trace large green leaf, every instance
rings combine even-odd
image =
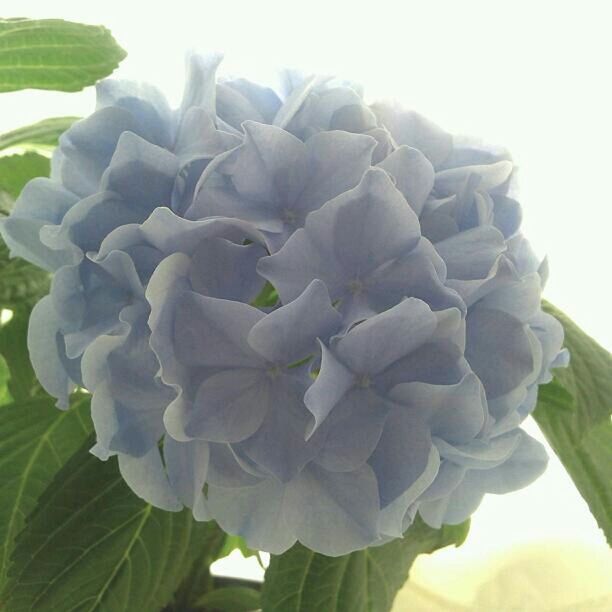
[[[10,394],[15,401],[24,401],[32,398],[42,392],[30,362],[27,346],[27,334],[30,311],[28,307],[21,307],[14,310],[12,318],[0,327],[0,352],[6,361],[10,374],[8,386]]]
[[[560,321],[565,331],[565,346],[570,350],[570,364],[568,368],[556,370],[554,380],[550,383],[540,387],[537,407],[534,413],[534,417],[555,452],[567,470],[608,540],[612,544],[612,356],[579,328],[564,314],[546,302],[544,308]]]
[[[25,126],[0,135],[0,150],[7,149],[13,147],[28,147],[49,149],[56,146],[60,135],[70,127],[78,118],[76,117],[56,117],[43,120],[31,125]]]
[[[41,398],[0,407],[0,589],[4,583],[8,562],[15,538],[24,526],[25,518],[33,509],[38,498],[62,466],[86,439],[92,428],[89,416],[89,398],[80,398],[69,411],[59,411],[51,398]]]
[[[176,513],[155,509],[134,495],[121,478],[115,458],[103,463],[88,452],[94,440],[90,440],[65,464],[40,500],[17,541],[9,576],[9,585],[1,600],[11,612],[36,610],[40,612],[63,610],[126,612],[159,610],[167,603],[200,552],[206,531],[217,526],[194,522],[188,510]]]
[[[10,258],[8,249],[0,238],[0,309],[4,308],[13,309],[21,307],[25,304],[32,305],[49,291],[50,280],[49,273],[31,264],[20,258]]]
[[[0,157],[0,191],[4,192],[9,195],[12,199],[16,199],[26,183],[33,178],[41,176],[48,176],[50,171],[50,162],[49,158],[38,153],[30,151],[23,154],[8,155]]]
[[[102,26],[85,25],[56,19],[40,20],[18,19],[0,20],[0,92],[5,92],[29,88],[45,89],[65,91],[77,91],[110,74],[126,55],[125,51],[118,45],[107,29]]]
[[[4,357],[0,353],[0,407],[10,402],[10,394],[8,390],[8,384],[10,373],[8,366]]]
[[[445,526],[439,530],[431,529],[418,518],[402,539],[395,540],[383,546],[373,547],[344,556],[334,558],[317,554],[298,544],[280,556],[273,556],[266,572],[262,598],[264,612],[308,612],[320,610],[327,612],[386,612],[390,609],[397,592],[406,581],[411,565],[419,554],[430,553],[449,544],[460,545],[468,534],[469,522],[456,526]]]
[[[250,612],[260,609],[260,592],[253,588],[238,586],[227,587],[211,590],[196,601],[195,607],[207,610],[217,610],[223,612]]]

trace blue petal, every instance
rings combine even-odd
[[[521,432],[520,441],[510,458],[500,465],[490,470],[480,470],[469,473],[468,480],[474,479],[479,481],[481,487],[488,493],[503,494],[523,488],[532,482],[544,472],[548,461],[548,457],[545,449],[541,444],[523,432]]]
[[[267,315],[253,326],[249,334],[248,341],[252,348],[271,362],[289,365],[317,351],[317,339],[327,339],[340,328],[341,316],[332,306],[327,290],[323,282],[314,279],[297,299]]]
[[[164,432],[162,413],[173,397],[173,393],[155,378],[160,365],[149,346],[149,331],[146,325],[148,310],[143,302],[124,308],[120,317],[124,327],[119,334],[101,336],[93,342],[85,352],[82,363],[84,383],[92,395],[92,418],[95,425],[99,447],[137,457],[145,454],[156,445]]]
[[[515,318],[499,310],[492,310],[485,308],[474,308],[466,318],[467,328],[466,358],[475,372],[484,384],[488,397],[495,398],[510,392],[533,375],[536,364],[533,344],[526,325]]]
[[[321,208],[308,216],[304,228],[295,232],[279,252],[261,260],[257,270],[275,285],[284,303],[295,299],[314,278],[320,278],[325,282],[333,300],[342,297],[350,298],[364,277],[386,262],[411,250],[417,243],[420,236],[418,220],[386,173],[378,168],[367,171],[359,186],[330,201]]]
[[[483,278],[487,276],[498,257],[506,248],[503,236],[499,231],[492,227],[480,227],[462,232],[435,244],[435,248],[446,263],[449,278],[466,280]]]
[[[212,237],[203,240],[193,255],[189,273],[191,285],[194,291],[207,296],[249,303],[259,294],[265,283],[264,279],[256,274],[256,266],[258,261],[266,252],[264,248],[254,243],[247,245],[236,244],[223,238]]]
[[[409,297],[396,306],[352,328],[349,333],[337,340],[334,346],[334,350],[342,362],[357,374],[374,376],[381,372],[401,358],[406,356],[425,343],[431,337],[437,326],[437,319],[425,302]]]
[[[208,484],[208,502],[217,523],[228,533],[242,536],[250,547],[276,554],[280,554],[288,549],[295,543],[296,539],[285,508],[285,485],[269,477],[252,486],[237,488],[218,487]]]
[[[174,318],[174,337],[169,339],[175,346],[176,353],[180,361],[186,365],[195,366],[236,367],[258,367],[264,363],[248,344],[247,337],[251,329],[265,315],[258,310],[242,303],[202,296],[192,292],[183,292],[177,299]]]
[[[239,130],[243,122],[249,120],[261,123],[272,123],[275,115],[279,110],[281,102],[276,93],[271,89],[251,82],[245,79],[233,79],[217,84],[217,95],[216,107],[218,116],[226,123]]]
[[[212,115],[215,111],[216,104],[215,100],[216,92],[215,73],[222,59],[222,55],[218,54],[212,54],[203,56],[194,53],[188,56],[187,61],[187,77],[180,110],[180,114],[184,116],[191,107],[200,107]]]
[[[208,470],[209,456],[209,444],[200,441],[178,442],[167,435],[164,440],[163,453],[169,481],[172,488],[182,503],[193,510],[194,517],[198,520],[207,520],[211,517],[204,498],[203,490]]]
[[[113,107],[124,110],[130,113],[137,124],[137,128],[133,131],[153,144],[167,148],[171,148],[173,137],[173,129],[172,113],[163,94],[157,88],[145,83],[114,79],[106,79],[96,84],[97,108]]]
[[[398,405],[391,410],[386,418],[380,439],[373,453],[368,462],[373,469],[377,477],[381,506],[384,507],[404,493],[422,476],[428,466],[432,443],[427,422],[426,416],[405,406]]]
[[[311,463],[287,488],[287,514],[295,527],[295,533],[302,544],[325,555],[338,556],[366,547],[378,538],[377,520],[379,512],[379,505],[376,479],[372,470],[366,465],[352,472],[330,472]]]
[[[261,399],[261,403],[267,408],[267,413],[260,428],[249,438],[233,446],[241,452],[245,454],[261,468],[284,483],[293,479],[309,460],[313,458],[318,449],[318,438],[312,438],[306,443],[305,433],[309,419],[309,413],[303,403],[304,385],[297,377],[281,376],[269,385],[269,397]],[[250,411],[257,411],[253,405]],[[246,419],[251,419],[250,414]]]
[[[263,370],[252,368],[236,368],[223,371],[213,375],[204,381],[199,387],[194,401],[193,410],[185,427],[185,431],[189,437],[215,442],[238,442],[252,435],[260,427],[267,411],[273,406],[274,394],[271,383]]]
[[[378,119],[380,124],[384,125],[391,133],[396,142],[400,145],[407,145],[419,150],[427,157],[434,167],[440,166],[449,155],[452,149],[453,139],[451,135],[421,115],[413,111],[403,109],[397,105],[382,103],[376,103],[371,107]]]
[[[30,359],[39,381],[47,392],[58,399],[58,407],[68,408],[68,398],[74,387],[74,383],[69,376],[65,364],[67,360],[60,330],[61,320],[56,311],[50,296],[46,296],[35,305],[30,316],[27,342]]]
[[[401,146],[377,165],[385,170],[395,179],[397,188],[401,191],[408,203],[417,215],[421,214],[424,204],[434,185],[434,168],[421,151],[407,146]]]
[[[488,191],[502,184],[508,180],[513,169],[513,165],[511,161],[507,160],[502,160],[489,164],[464,166],[440,171],[436,173],[435,182],[435,188],[437,193],[444,196],[460,192],[471,175],[475,175],[478,177],[477,188],[482,191]]]
[[[81,197],[86,197],[98,191],[101,178],[109,164],[122,134],[127,131],[139,133],[139,124],[136,118],[126,110],[114,107],[106,107],[97,111],[87,118],[74,123],[59,139],[59,156],[56,160],[56,169],[53,174],[68,189]]]
[[[133,492],[148,503],[165,510],[176,512],[182,510],[182,505],[171,488],[162,461],[159,449],[155,445],[148,453],[141,457],[133,457],[129,455],[119,454],[118,459],[121,475]]]
[[[128,206],[141,209],[146,211],[143,221],[154,208],[164,204],[169,205],[171,196],[179,165],[176,156],[162,148],[152,144],[132,132],[125,132],[120,137],[115,151],[108,167],[101,180],[101,189],[117,192],[125,201]]]
[[[369,389],[359,388],[353,388],[336,404],[319,431],[323,439],[322,446],[316,458],[316,462],[323,467],[332,471],[351,471],[363,465],[370,457],[377,447],[387,415],[392,404]]]
[[[314,415],[314,421],[308,429],[308,436],[312,435],[325,419],[334,407],[355,383],[355,374],[345,367],[324,344],[320,343],[322,353],[321,368],[314,382],[305,393],[304,402],[308,409]]]
[[[71,257],[64,252],[49,248],[41,242],[39,235],[40,229],[48,225],[55,226],[59,225],[68,211],[77,203],[78,197],[58,184],[48,179],[42,178],[35,178],[26,184],[15,203],[10,216],[0,221],[0,230],[2,237],[11,251],[11,256],[18,256],[46,270],[53,271],[65,264],[70,262]]]

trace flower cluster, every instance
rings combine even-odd
[[[487,493],[504,493],[525,486],[543,471],[547,459],[542,447],[519,427],[535,405],[538,385],[550,379],[550,369],[566,363],[561,325],[539,307],[546,271],[519,232],[520,206],[514,198],[514,167],[507,153],[455,138],[416,113],[383,103],[368,106],[355,83],[286,72],[277,91],[241,79],[217,81],[218,57],[189,59],[187,85],[180,108],[173,111],[157,88],[110,79],[97,85],[97,111],[72,126],[61,138],[53,158],[51,178],[30,181],[0,229],[12,252],[54,273],[51,291],[33,310],[27,343],[40,383],[65,408],[75,385],[89,390],[97,440],[92,452],[103,460],[117,454],[121,473],[134,492],[159,508],[175,511],[187,505],[198,520],[215,519],[226,531],[244,536],[250,546],[279,554],[298,540],[315,551],[335,556],[400,537],[418,514],[431,526],[464,521]]]

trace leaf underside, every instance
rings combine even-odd
[[[540,387],[537,407],[534,413],[534,418],[585,500],[608,542],[612,547],[612,356],[579,328],[565,315],[550,304],[544,303],[545,310],[556,317],[563,325],[565,332],[565,345],[571,353],[569,368],[556,370],[553,382]]]

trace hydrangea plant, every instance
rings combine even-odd
[[[418,514],[432,527],[466,521],[486,493],[505,493],[529,484],[545,469],[546,451],[519,427],[535,405],[538,384],[551,380],[550,369],[566,361],[561,325],[539,306],[547,271],[520,232],[520,206],[514,198],[514,167],[508,154],[457,139],[414,112],[382,102],[368,107],[355,84],[333,79],[285,74],[285,88],[276,91],[242,79],[216,81],[217,57],[192,56],[181,107],[171,110],[161,92],[152,86],[110,79],[97,84],[97,111],[65,131],[53,156],[51,178],[34,179],[26,186],[0,231],[13,253],[54,273],[51,291],[33,309],[28,338],[31,359],[41,384],[65,409],[75,385],[89,390],[97,441],[92,451],[102,460],[117,454],[122,476],[138,496],[170,512],[188,505],[197,520],[215,519],[226,532],[243,536],[250,547],[281,554],[297,541],[324,555],[342,555],[401,536]]]
[[[416,555],[464,540],[468,520],[486,494],[505,494],[530,484],[546,469],[547,453],[521,426],[532,412],[607,535],[611,539],[608,449],[610,440],[610,355],[540,297],[549,272],[522,234],[514,165],[508,151],[449,133],[414,111],[386,101],[370,103],[356,82],[284,71],[275,87],[216,76],[221,56],[189,56],[183,101],[174,109],[153,85],[105,79],[124,55],[106,29],[59,21],[0,20],[3,43],[28,71],[0,65],[0,91],[29,87],[76,90],[97,80],[97,110],[86,119],[54,118],[0,136],[0,452],[5,472],[0,482],[0,599],[13,609],[167,610],[254,609],[275,612],[310,610],[387,612]],[[209,563],[237,547],[273,553],[262,591],[218,588],[209,574]],[[2,155],[15,146],[28,150],[24,155]]]

